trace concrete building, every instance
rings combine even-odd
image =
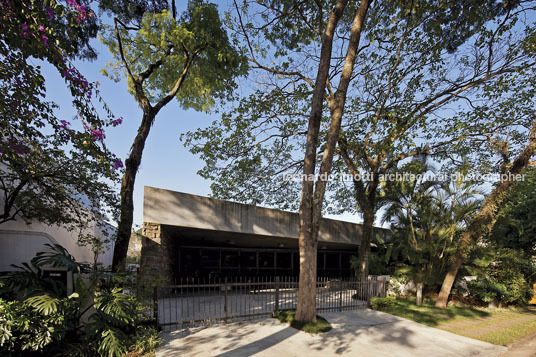
[[[167,277],[169,282],[181,277],[270,276],[297,276],[299,271],[298,236],[299,218],[297,213],[287,212],[145,186],[144,193],[141,264],[142,273]],[[318,275],[333,277],[348,276],[352,274],[350,263],[351,256],[357,254],[362,232],[362,225],[330,219],[321,219],[318,247]],[[387,230],[378,228],[376,233],[386,238]]]

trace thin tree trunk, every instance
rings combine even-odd
[[[420,282],[416,284],[416,305],[418,306],[422,306],[423,298],[423,284],[424,283]]]
[[[471,222],[465,232],[463,233],[454,258],[445,277],[438,297],[435,306],[442,309],[446,308],[448,299],[457,274],[467,256],[472,245],[476,243],[482,237],[489,233],[498,215],[501,206],[508,191],[513,184],[513,180],[503,180],[495,187],[479,212]],[[503,170],[502,174],[513,175],[517,175],[529,165],[531,157],[535,154],[536,150],[536,120],[535,120],[529,136],[529,142],[525,148],[514,161],[508,170]],[[503,166],[506,166],[506,161]]]
[[[339,19],[341,18],[347,3],[345,0],[339,0],[330,15],[322,40],[320,60],[313,93],[311,109],[308,126],[305,155],[299,215],[299,241],[300,267],[298,297],[297,309],[295,318],[297,321],[308,322],[316,321],[316,252],[318,231],[313,228],[313,208],[314,180],[310,179],[314,176],[316,161],[316,151],[323,106],[324,94],[330,66],[333,38]]]
[[[300,249],[300,274],[297,310],[295,320],[303,322],[309,322],[316,321],[316,255],[318,234],[320,223],[322,206],[328,178],[331,172],[333,157],[338,140],[348,87],[350,82],[360,40],[361,31],[370,1],[362,0],[354,18],[340,81],[331,105],[331,122],[328,131],[327,143],[323,155],[319,172],[319,178],[315,187],[314,180],[310,180],[314,174],[316,163],[316,151],[321,120],[324,94],[329,72],[333,37],[337,24],[343,13],[347,1],[339,1],[331,14],[323,36],[320,63],[313,93],[312,106],[309,122],[304,165],[304,174],[300,207],[299,245]]]
[[[362,281],[367,281],[369,273],[370,244],[374,233],[373,231],[373,227],[375,216],[373,209],[364,209],[363,216],[364,219],[363,224],[363,228],[361,240],[359,250],[359,276]]]
[[[114,250],[112,265],[112,271],[116,272],[124,270],[133,221],[134,204],[133,203],[133,193],[136,175],[140,165],[145,144],[156,115],[152,110],[146,110],[143,115],[142,120],[128,157],[125,162],[125,171],[122,180],[120,195],[121,199],[120,216]]]

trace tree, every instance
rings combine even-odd
[[[335,148],[338,140],[348,87],[350,83],[363,26],[370,2],[366,0],[362,0],[355,16],[350,33],[346,55],[337,90],[331,98],[331,113],[325,148],[320,165],[318,181],[310,178],[314,175],[317,162],[317,148],[322,117],[322,109],[326,84],[329,75],[333,38],[336,27],[346,5],[345,1],[338,2],[330,14],[322,39],[321,53],[315,85],[313,91],[311,109],[308,125],[303,172],[302,187],[299,214],[299,235],[300,269],[298,300],[296,315],[296,321],[307,322],[316,321],[316,273],[317,267],[316,256],[318,235],[327,180],[324,176],[330,175]]]
[[[508,46],[518,15],[506,7],[492,8],[497,23],[495,31],[489,31],[479,24],[483,18],[476,15],[489,8],[484,4],[468,9],[463,21],[459,18],[451,19],[453,27],[464,21],[464,41],[460,42],[442,36],[445,25],[441,19],[446,9],[440,4],[400,8],[397,4],[387,2],[372,7],[365,30],[366,43],[358,51],[357,63],[360,70],[352,78],[351,97],[348,101],[349,112],[342,126],[335,174],[341,175],[349,173],[354,177],[368,176],[368,180],[354,180],[349,187],[332,185],[334,192],[331,202],[341,210],[360,211],[363,215],[364,229],[360,251],[363,278],[368,274],[369,245],[376,213],[381,206],[379,179],[403,160],[419,154],[441,152],[447,145],[473,133],[458,129],[465,126],[458,120],[444,123],[446,110],[459,111],[458,106],[467,109],[491,81],[502,82],[507,74],[514,78],[518,69],[531,64],[525,55],[517,53],[516,45]],[[265,60],[277,63],[269,68],[253,53],[250,57],[252,67],[272,74],[269,81],[262,82],[271,91],[258,91],[241,101],[237,108],[223,121],[206,130],[190,133],[186,141],[194,153],[200,153],[207,164],[200,174],[214,181],[212,188],[214,193],[223,198],[295,208],[289,201],[297,196],[293,182],[282,182],[280,174],[299,172],[305,163],[297,156],[304,149],[305,119],[312,83],[310,71],[318,62],[305,36],[314,25],[303,18],[316,18],[314,8],[289,7],[278,10],[276,20],[283,23],[295,13],[299,24],[297,40],[285,33],[289,41],[284,50],[276,46],[273,56]],[[342,69],[342,56],[333,62],[326,90],[326,112],[334,109],[332,83]],[[497,121],[477,127],[480,133],[506,123]],[[251,40],[253,35],[242,32],[253,49],[260,40]],[[328,122],[319,136],[326,144]],[[271,38],[279,35],[283,25],[278,23]],[[247,29],[266,28],[256,24],[250,24]],[[270,55],[264,51],[259,51],[258,57]],[[344,39],[335,48],[344,48]],[[240,124],[233,127],[230,117]],[[297,48],[296,41],[306,42]]]
[[[438,284],[445,271],[461,233],[467,225],[474,211],[478,209],[480,202],[476,195],[481,195],[480,191],[476,189],[475,182],[462,179],[462,174],[467,172],[467,167],[460,167],[457,172],[459,179],[454,181],[439,181],[434,179],[433,167],[423,161],[415,159],[401,167],[401,174],[412,175],[409,179],[385,183],[385,195],[382,199],[387,202],[382,222],[390,222],[393,235],[392,250],[391,256],[398,259],[403,258],[404,263],[398,267],[404,270],[417,285],[417,305],[421,306],[423,287]]]
[[[134,97],[143,112],[142,119],[128,157],[125,162],[125,171],[122,179],[120,216],[113,260],[113,271],[121,270],[125,260],[131,232],[133,217],[133,192],[136,175],[142,158],[143,151],[147,137],[159,111],[174,99],[184,108],[207,111],[212,107],[217,97],[222,97],[234,88],[233,78],[245,73],[244,61],[241,55],[234,49],[222,27],[216,6],[197,0],[191,0],[184,14],[178,19],[167,10],[157,13],[145,12],[140,25],[125,23],[118,17],[114,18],[114,27],[105,27],[101,40],[109,48],[116,62],[111,64],[112,72],[103,72],[118,81],[123,74],[127,79],[129,91]]]
[[[482,207],[468,226],[466,230],[461,236],[459,245],[444,280],[435,306],[439,308],[446,308],[448,298],[457,274],[464,261],[467,257],[472,245],[489,234],[498,216],[500,209],[504,202],[506,196],[516,180],[516,176],[520,174],[530,163],[532,158],[536,153],[536,115],[533,111],[531,118],[532,122],[526,146],[518,153],[516,158],[512,161],[510,160],[509,143],[505,140],[498,144],[502,161],[500,172],[503,176],[486,199]]]
[[[381,177],[387,175],[403,160],[422,154],[441,155],[448,145],[467,136],[478,135],[483,132],[493,132],[495,127],[508,125],[505,117],[502,122],[489,122],[476,130],[459,131],[454,129],[463,126],[458,116],[444,122],[446,109],[456,112],[478,100],[481,91],[494,82],[504,80],[505,76],[515,77],[518,70],[527,66],[528,56],[517,52],[517,45],[507,46],[518,17],[511,11],[492,20],[497,23],[495,31],[488,31],[485,27],[475,30],[471,38],[453,48],[441,40],[429,41],[428,18],[442,12],[442,7],[417,7],[404,15],[397,18],[386,4],[377,21],[385,25],[376,27],[375,36],[391,39],[379,44],[376,50],[362,54],[373,59],[365,64],[365,74],[360,81],[355,81],[363,93],[353,101],[353,111],[361,114],[348,119],[339,143],[340,154],[345,163],[339,167],[341,174],[350,173],[353,178],[350,188],[340,187],[335,196],[336,201],[352,195],[363,215],[364,229],[359,253],[362,277],[367,276],[372,228],[377,211],[384,203],[380,195]],[[466,51],[473,51],[473,55],[468,55]],[[464,20],[471,23],[470,16]],[[396,24],[390,26],[391,19]],[[484,56],[481,51],[488,51]],[[451,73],[452,68],[458,69]]]
[[[348,188],[331,183],[332,205],[343,210],[359,211],[363,214],[364,226],[360,251],[363,279],[368,275],[369,245],[376,213],[380,206],[379,192],[380,178],[405,159],[420,154],[433,152],[472,133],[459,130],[460,121],[447,122],[450,131],[440,121],[445,118],[446,108],[456,112],[471,104],[490,81],[504,81],[504,76],[530,65],[524,55],[517,53],[516,46],[507,47],[517,18],[511,7],[482,2],[476,7],[460,5],[464,17],[452,17],[445,23],[442,18],[448,10],[443,3],[405,4],[382,2],[370,8],[363,31],[366,42],[356,50],[357,72],[352,74],[346,111],[340,134],[332,135],[333,113],[337,112],[335,82],[343,71],[345,58],[342,54],[349,39],[343,32],[350,27],[348,16],[342,18],[343,23],[332,47],[334,52],[325,88],[325,105],[318,138],[327,162],[319,158],[313,162],[321,174],[330,174],[331,139],[337,136],[339,148],[334,165],[336,175],[350,174],[354,177],[368,175],[369,181],[354,180]],[[301,159],[303,151],[312,159],[308,114],[317,83],[314,79],[321,62],[317,53],[324,28],[326,4],[309,4],[280,2],[265,4],[261,2],[248,18],[243,12],[234,28],[249,50],[251,67],[264,75],[256,79],[263,87],[245,98],[218,123],[207,129],[186,135],[186,143],[207,162],[200,175],[213,180],[212,190],[216,196],[257,204],[261,203],[296,209],[299,186],[280,177],[284,174],[307,173],[299,178],[304,179],[312,174],[312,164]],[[449,25],[463,27],[461,42],[443,34]],[[491,9],[497,23],[495,31],[488,31],[482,24],[489,20],[491,14],[481,15]],[[480,132],[506,124],[497,122],[479,126]],[[321,198],[326,184],[321,178],[317,197]],[[314,184],[299,179],[309,194]],[[316,207],[322,208],[321,202],[315,200]]]
[[[69,229],[85,229],[93,222],[101,222],[107,212],[112,214],[117,201],[112,185],[117,178],[116,170],[123,164],[104,146],[105,127],[118,125],[122,119],[113,117],[100,96],[96,85],[87,81],[70,61],[75,58],[92,58],[96,55],[87,42],[96,35],[96,22],[94,14],[86,7],[73,0],[64,5],[58,2],[21,1],[1,3],[0,40],[0,134],[0,158],[1,164],[0,187],[2,191],[0,217],[0,223],[18,219],[34,220],[51,225],[62,225]],[[72,124],[56,116],[57,104],[45,100],[46,94],[45,80],[39,66],[34,65],[32,59],[47,61],[60,73],[71,93],[74,107],[77,111],[76,123]],[[96,97],[107,112],[107,118],[100,118],[92,101]],[[87,243],[86,237],[80,237],[81,243]]]
[[[516,182],[505,198],[505,200],[497,219],[492,228],[489,238],[486,240],[500,247],[514,249],[523,251],[528,257],[536,255],[536,213],[533,208],[536,206],[536,167],[532,166],[523,171],[524,180]]]

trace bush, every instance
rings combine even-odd
[[[134,337],[131,345],[130,350],[134,352],[138,355],[143,355],[155,351],[158,346],[162,343],[162,338],[161,340],[160,334],[156,329],[148,327],[139,326],[136,330],[136,333]]]
[[[390,307],[394,307],[396,304],[396,297],[394,296],[388,296],[384,298],[377,297],[371,298],[371,308],[375,310],[382,310]]]
[[[87,357],[98,356],[121,357],[134,349],[138,353],[146,353],[155,348],[160,341],[156,330],[138,326],[144,322],[138,317],[142,306],[132,294],[126,293],[124,288],[129,281],[119,276],[90,270],[88,266],[77,263],[65,249],[58,245],[50,246],[52,252],[40,253],[28,264],[23,264],[20,271],[9,274],[4,280],[12,290],[17,290],[21,298],[17,300],[0,299],[0,356],[25,355],[31,351],[40,355],[81,356]],[[43,276],[43,266],[62,267],[73,274],[73,284],[76,292],[65,298],[66,286]]]
[[[379,297],[375,297],[371,298],[371,308],[375,310],[381,310],[386,308],[393,307],[396,305],[396,297],[394,296],[388,296],[384,298]]]
[[[523,256],[523,252],[517,251],[510,249],[500,249],[497,253],[495,259],[485,268],[483,276],[476,280],[468,282],[467,285],[470,296],[484,303],[488,303],[496,301],[503,305],[526,305],[532,296],[533,290],[528,278],[534,274],[534,268],[531,261]]]

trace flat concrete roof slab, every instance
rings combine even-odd
[[[225,232],[230,232],[271,237],[298,238],[299,217],[297,213],[283,211],[200,196],[146,186],[144,186],[143,222],[154,223],[170,226],[182,227]],[[362,233],[362,225],[353,223],[329,219],[322,219],[320,226],[319,241],[344,244],[359,245]],[[376,232],[385,238],[388,234],[386,229],[376,228]]]
[[[332,330],[325,334],[312,335],[299,331],[274,319],[265,319],[254,322],[240,323],[193,329],[187,333],[182,332],[168,333],[164,335],[165,344],[157,350],[156,357],[173,356],[304,356],[310,357],[317,356],[390,356],[426,357],[457,356],[479,356],[494,357],[506,351],[506,347],[494,345],[436,329],[405,319],[373,310],[358,310],[336,313],[321,313],[333,326]]]

